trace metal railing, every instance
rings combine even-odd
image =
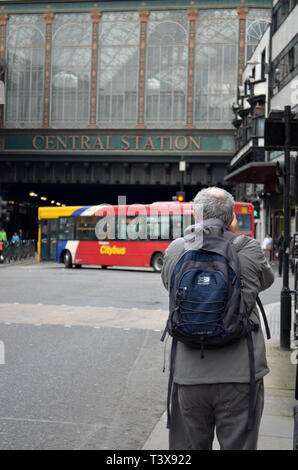
[[[24,241],[14,243],[10,242],[0,242],[2,245],[2,251],[0,245],[0,263],[8,263],[27,259],[35,257],[36,248],[36,244],[35,240],[22,240]]]

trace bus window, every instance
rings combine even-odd
[[[127,216],[126,221],[126,229],[127,239],[130,240],[146,240],[147,238],[147,223],[146,225],[147,216],[145,215],[139,215],[135,216]]]
[[[94,218],[96,219],[93,226],[93,232],[94,240],[115,240],[116,238],[116,229],[115,216],[113,215],[105,215],[107,216],[98,217]]]
[[[95,229],[97,221],[97,217],[92,217],[88,216],[88,217],[81,216],[76,218],[76,239],[80,241],[94,241],[96,240]]]
[[[167,213],[167,215],[161,215],[160,218],[160,224],[159,222],[160,228],[159,239],[164,240],[169,240],[170,238],[170,217]]]
[[[147,217],[147,240],[170,240],[169,230],[170,232],[169,214],[152,214]]]
[[[181,237],[182,235],[183,237],[183,231],[181,214],[174,214],[172,215],[171,216],[171,239],[176,239]]]
[[[147,218],[147,231],[148,239],[155,240],[163,240],[167,241],[175,239],[183,236],[186,228],[194,223],[194,219],[192,214],[164,214],[158,215],[154,214]]]
[[[171,239],[176,239],[184,236],[184,233],[186,229],[190,226],[194,224],[194,216],[191,214],[174,214],[172,215],[171,216]]]
[[[159,222],[160,216],[156,214],[155,214],[147,217],[147,233],[148,239],[154,240],[158,240],[159,238],[159,232],[160,226]]]
[[[238,228],[239,232],[244,232],[248,233],[251,232],[251,214],[243,213],[237,213],[236,215],[238,223]]]
[[[58,231],[58,240],[74,240],[74,218],[72,217],[61,217],[59,218]]]

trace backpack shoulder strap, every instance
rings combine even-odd
[[[266,332],[267,339],[269,340],[271,337],[270,331],[266,315],[264,308],[260,299],[259,296],[257,296],[256,301],[259,308],[261,312],[265,328]]]
[[[257,296],[256,301],[257,304],[261,312],[265,328],[266,332],[267,339],[269,340],[271,337],[270,330],[267,319],[265,311],[262,303],[259,296]],[[231,237],[232,242],[237,248],[237,239],[240,239],[234,234],[233,233],[234,237],[233,238]],[[248,237],[246,237],[247,239],[246,243],[243,245],[241,246],[245,246],[247,242],[248,244],[250,240],[250,238]]]

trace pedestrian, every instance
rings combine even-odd
[[[268,262],[269,263],[271,259],[272,242],[272,238],[270,234],[266,234],[262,244],[262,249],[266,258],[266,259]]]
[[[235,236],[233,243],[238,254],[243,284],[242,291],[244,303],[252,321],[260,327],[252,332],[255,361],[255,378],[254,417],[253,427],[249,432],[247,424],[250,391],[250,365],[246,337],[219,349],[207,349],[202,357],[200,349],[191,348],[178,340],[174,363],[173,384],[171,399],[171,425],[169,435],[169,450],[211,450],[215,428],[221,450],[243,450],[256,449],[260,422],[262,416],[264,397],[263,376],[269,372],[266,359],[264,339],[256,306],[256,297],[260,291],[270,287],[274,280],[274,275],[264,256],[260,245],[255,239],[242,235]],[[196,224],[188,228],[185,233],[197,233],[202,227],[197,221],[201,207],[203,211],[203,238],[213,235],[225,228],[238,235],[237,219],[234,211],[235,205],[233,197],[225,190],[213,186],[199,192],[194,201]],[[166,251],[162,272],[163,285],[168,289],[173,270],[187,243],[188,249],[192,248],[192,242],[183,237],[173,241]]]
[[[0,240],[4,241],[2,242],[7,242],[7,236],[6,232],[4,228],[1,228],[0,233]]]
[[[281,278],[282,274],[283,265],[284,249],[284,232],[282,232],[280,237],[278,238],[276,246],[277,250],[278,264],[278,269],[279,275]]]
[[[18,230],[18,234],[20,241],[23,241],[24,238],[23,231],[21,228]]]
[[[18,234],[16,233],[18,232],[14,232],[14,233],[11,239],[11,243],[20,243],[20,239]]]

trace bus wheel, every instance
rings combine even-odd
[[[68,251],[66,251],[63,256],[63,262],[65,266],[65,268],[72,268],[72,262],[71,253]]]
[[[153,257],[151,263],[152,266],[155,272],[161,272],[161,271],[163,264],[163,254],[161,253],[155,253]]]

